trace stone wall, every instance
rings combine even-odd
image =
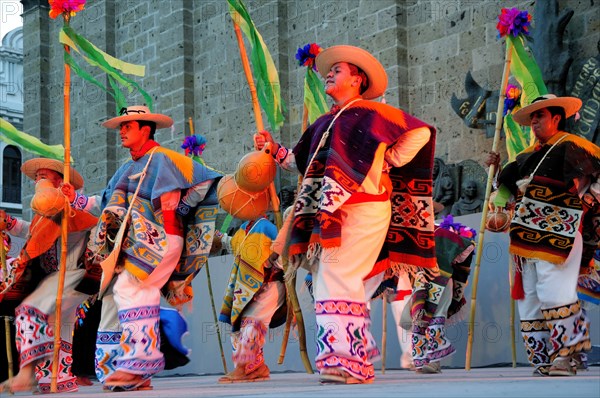
[[[464,77],[469,70],[481,86],[494,91],[499,87],[505,46],[496,37],[496,18],[503,6],[532,9],[532,1],[420,0],[246,0],[246,4],[278,67],[284,100],[287,106],[285,127],[274,135],[287,145],[294,143],[301,133],[303,67],[298,67],[294,56],[297,48],[313,41],[325,47],[337,44],[357,45],[371,51],[386,67],[390,78],[385,100],[438,127],[436,155],[451,164],[465,159],[480,160],[493,143],[482,130],[469,129],[450,107],[451,94],[464,97]],[[251,136],[255,129],[250,98],[226,0],[120,0],[94,0],[72,20],[74,29],[105,51],[125,61],[146,65],[146,77],[136,79],[153,98],[155,110],[173,116],[175,129],[159,131],[157,140],[169,148],[178,149],[192,117],[196,132],[206,135],[208,143],[204,159],[219,170],[232,173],[238,160],[252,148]],[[48,19],[47,3],[42,0],[24,0],[24,24],[25,130],[51,144],[62,143],[62,49],[57,39],[62,22]],[[101,121],[116,114],[115,105],[107,94],[73,76],[72,101],[72,142],[75,164],[85,177],[87,193],[98,193],[128,154],[119,144],[116,132],[99,127]],[[599,7],[593,0],[560,0],[560,7],[572,7],[577,12],[567,28],[565,39],[574,58],[597,55]],[[296,178],[290,174],[282,172],[276,183],[285,186]],[[128,99],[131,104],[142,101],[134,92]],[[94,75],[104,81],[103,75],[93,70]]]

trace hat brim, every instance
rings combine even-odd
[[[374,99],[383,95],[387,87],[388,81],[387,75],[383,66],[376,58],[367,51],[357,47],[346,45],[339,45],[327,48],[317,55],[316,60],[317,69],[321,75],[325,78],[333,65],[339,62],[346,62],[355,65],[364,71],[368,78],[369,88],[361,95],[365,99]]]
[[[159,114],[133,114],[129,115],[125,115],[116,117],[108,120],[102,123],[102,126],[107,128],[114,129],[118,129],[122,123],[130,121],[148,121],[156,123],[156,128],[158,129],[171,127],[173,124],[173,119],[165,115]]]
[[[64,163],[55,159],[41,158],[34,158],[23,163],[20,170],[29,178],[35,182],[36,174],[39,169],[48,169],[56,172],[64,176]],[[76,190],[81,189],[84,184],[84,178],[72,167],[70,167],[70,182]]]
[[[579,98],[573,97],[559,97],[542,100],[540,100],[522,108],[513,114],[513,120],[521,125],[527,126],[531,126],[531,114],[536,111],[544,108],[553,107],[562,107],[565,111],[566,119],[572,116],[582,107],[582,102]]]

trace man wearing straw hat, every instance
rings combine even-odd
[[[54,336],[53,318],[56,306],[61,250],[61,221],[65,200],[59,189],[63,181],[63,163],[57,160],[42,158],[35,158],[23,163],[21,170],[26,176],[36,182],[36,191],[32,200],[33,220],[29,222],[13,218],[0,209],[0,224],[10,235],[27,239],[25,245],[18,257],[12,264],[12,271],[1,283],[0,300],[23,288],[23,284],[41,280],[35,289],[21,303],[15,310],[16,324],[16,342],[20,359],[20,370],[16,376],[1,385],[0,391],[31,391],[37,385],[39,392],[50,393]],[[69,210],[68,227],[68,247],[61,309],[62,313],[61,342],[57,380],[57,392],[72,392],[78,389],[76,379],[71,372],[72,334],[76,313],[75,309],[87,296],[97,290],[100,274],[86,273],[84,262],[85,246],[89,237],[89,232],[98,220],[87,212]],[[75,169],[71,168],[72,184],[77,189],[83,188],[83,178]]]
[[[394,268],[414,273],[437,273],[434,249],[432,187],[432,176],[435,130],[430,126],[396,108],[371,100],[383,95],[387,85],[387,75],[382,65],[366,50],[341,44],[322,51],[315,60],[319,72],[325,79],[325,90],[335,103],[331,111],[318,119],[309,127],[293,150],[289,151],[275,142],[269,133],[263,132],[255,137],[259,149],[268,142],[276,159],[283,168],[299,170],[304,176],[295,205],[288,250],[292,267],[303,266],[313,270],[317,331],[317,364],[321,383],[352,384],[371,383],[375,377],[373,363],[379,353],[369,330],[370,321],[367,303],[386,271]]]
[[[520,154],[500,172],[498,180],[516,199],[517,206],[510,227],[510,249],[515,267],[515,281],[512,295],[518,302],[522,334],[530,363],[535,367],[534,374],[545,376],[571,376],[576,374],[577,363],[591,346],[589,335],[589,322],[578,301],[576,290],[578,275],[590,268],[593,254],[600,240],[600,210],[599,197],[590,188],[600,175],[600,148],[585,139],[565,132],[565,120],[577,113],[582,103],[577,97],[556,97],[547,93],[513,114],[514,120],[521,125],[530,126],[536,138],[535,143]],[[499,154],[491,152],[485,163],[499,165]]]
[[[131,158],[117,170],[101,197],[86,197],[71,190],[67,195],[75,208],[101,211],[97,232],[90,240],[88,247],[101,262],[103,273],[100,291],[103,303],[96,350],[96,374],[106,389],[117,390],[149,389],[151,376],[164,369],[165,361],[159,346],[159,310],[161,290],[170,304],[179,307],[192,299],[191,281],[206,260],[211,246],[217,207],[216,184],[220,174],[188,157],[160,146],[154,139],[155,130],[172,126],[173,120],[166,115],[154,113],[146,106],[131,106],[120,110],[120,115],[103,123],[108,129],[119,129],[122,146],[130,151]]]

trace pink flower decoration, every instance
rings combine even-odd
[[[53,19],[55,19],[59,16],[65,14],[72,17],[78,12],[84,9],[85,4],[86,0],[48,0],[50,8],[49,16]]]
[[[498,17],[497,29],[499,38],[504,37],[510,34],[514,37],[516,37],[520,34],[529,35],[529,30],[531,19],[531,15],[529,15],[527,11],[522,11],[517,8],[508,9],[503,7],[501,13]]]
[[[316,70],[315,59],[318,54],[322,51],[321,47],[315,43],[311,43],[301,47],[297,50],[296,57],[300,66],[305,66],[310,67]]]

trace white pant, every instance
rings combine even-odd
[[[402,369],[410,367],[410,362],[412,362],[412,349],[411,345],[412,339],[412,334],[411,330],[406,330],[400,326],[401,319],[401,315],[410,298],[410,294],[401,299],[393,301],[390,304],[395,322],[400,346],[402,351],[401,364]],[[397,291],[408,291],[412,290],[412,285],[407,273],[404,273],[400,275],[397,286]]]
[[[99,380],[103,383],[106,378],[116,370],[120,370],[130,373],[142,375],[146,378],[150,377],[163,369],[164,365],[164,358],[159,346],[159,326],[160,290],[167,281],[175,268],[181,255],[183,244],[183,238],[176,235],[167,235],[168,249],[158,267],[144,281],[140,280],[132,274],[125,270],[119,274],[103,298],[101,317],[97,338],[96,361],[96,374]]]
[[[374,377],[373,360],[378,357],[379,353],[369,329],[370,321],[367,303],[381,280],[381,275],[365,281],[364,278],[372,271],[384,242],[391,215],[391,204],[387,201],[355,204],[341,206],[343,214],[340,247],[324,249],[321,254],[318,268],[314,282],[314,288],[317,331],[317,348],[316,365],[319,371],[328,368],[341,368],[360,380],[368,380]]]
[[[525,296],[522,300],[517,300],[521,324],[521,330],[529,361],[534,366],[543,366],[548,364],[559,357],[567,357],[590,349],[591,345],[589,334],[589,321],[580,308],[576,291],[582,253],[582,239],[581,234],[577,233],[570,254],[563,265],[557,265],[545,261],[520,258],[522,270],[522,279]]]
[[[581,234],[577,233],[571,252],[563,265],[558,265],[543,261],[522,258],[522,278],[525,298],[517,301],[520,318],[529,320],[543,318],[541,310],[558,307],[574,303],[578,300],[576,290],[582,252],[582,239]]]

